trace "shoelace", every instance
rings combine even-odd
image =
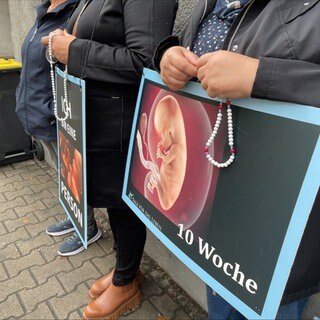
[[[69,219],[68,218],[64,218],[64,219],[58,222],[58,226],[59,225],[65,224],[64,223],[69,221]]]
[[[80,240],[77,234],[75,233],[67,239],[67,242],[70,243],[74,242],[75,240],[79,242],[80,242]]]

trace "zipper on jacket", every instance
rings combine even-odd
[[[38,28],[35,28],[35,29],[29,41],[30,42],[32,42],[38,30]]]
[[[230,51],[231,46],[236,35],[245,17],[252,5],[255,1],[256,0],[252,0],[246,9],[239,22],[234,32],[231,37],[227,47],[227,51]]]

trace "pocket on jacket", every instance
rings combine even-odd
[[[87,149],[101,149],[117,151],[122,150],[123,113],[123,101],[122,97],[116,96],[109,97],[96,96],[88,98],[86,109],[86,115]]]

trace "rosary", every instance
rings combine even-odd
[[[222,111],[223,107],[222,100],[220,103],[218,107],[218,112],[215,124],[213,128],[213,130],[205,146],[204,152],[206,157],[211,164],[219,168],[225,168],[232,164],[235,158],[235,152],[233,134],[233,126],[232,115],[231,104],[230,100],[226,100],[227,110],[227,117],[228,137],[228,141],[230,153],[229,159],[227,161],[220,163],[213,159],[213,158],[209,153],[209,148],[213,143],[216,136],[222,120]]]
[[[67,66],[65,67],[64,76],[64,80],[63,84],[64,90],[63,107],[62,109],[66,115],[62,118],[60,118],[58,114],[57,105],[57,95],[55,83],[54,69],[54,65],[57,61],[52,52],[52,38],[56,34],[52,33],[50,34],[49,35],[48,46],[47,59],[50,65],[50,75],[52,88],[53,100],[54,110],[54,114],[57,120],[60,121],[64,121],[68,119],[69,113],[69,111],[71,115],[71,111],[69,105],[70,105],[68,101],[67,80]]]

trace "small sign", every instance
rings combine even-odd
[[[85,110],[85,82],[78,78],[71,76],[56,68],[57,105],[58,115],[61,121],[57,120],[58,138],[58,160],[59,200],[83,243],[87,249],[87,204],[86,181],[86,149]],[[65,79],[67,81],[65,87]]]

